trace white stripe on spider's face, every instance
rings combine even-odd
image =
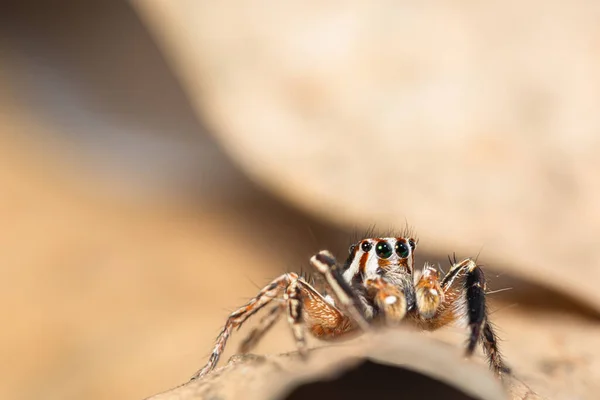
[[[371,257],[370,250],[372,250],[374,243],[374,239],[365,239],[360,242],[356,244],[356,247],[354,252],[354,256],[347,269],[343,274],[344,279],[348,282],[351,283],[354,277],[360,275],[360,271],[364,269],[365,260]],[[370,245],[371,249],[367,249]]]

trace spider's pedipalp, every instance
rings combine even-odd
[[[391,326],[396,325],[403,320],[407,312],[407,302],[405,293],[397,286],[391,284],[380,278],[370,279],[365,282],[366,289],[372,296],[377,307],[383,313],[386,324]]]
[[[420,277],[415,286],[415,299],[418,312],[424,318],[433,318],[436,314],[441,304],[444,302],[445,296],[444,292],[439,281],[439,275],[437,270],[433,266],[426,264]]]

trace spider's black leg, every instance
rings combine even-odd
[[[466,295],[468,321],[470,333],[467,345],[467,355],[470,356],[474,351],[476,344],[481,340],[491,368],[498,374],[509,373],[509,368],[505,366],[498,348],[498,340],[488,320],[485,294],[486,286],[485,276],[482,269],[471,259],[466,259],[453,266],[443,281],[442,286],[451,284],[455,277],[462,273],[466,275],[464,283],[464,287]]]
[[[483,272],[472,260],[468,260],[469,262],[464,266],[467,270],[466,275],[465,286],[467,302],[467,311],[470,334],[468,341],[467,350],[468,355],[472,354],[478,341],[482,334],[483,325],[486,319],[485,286],[485,278]]]

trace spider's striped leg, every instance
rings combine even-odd
[[[253,348],[254,348],[264,335],[275,323],[279,318],[285,307],[285,303],[282,302],[274,306],[262,317],[257,327],[253,328],[240,345],[239,350],[240,353],[248,353]]]
[[[303,320],[312,335],[323,340],[327,340],[339,337],[356,329],[356,325],[352,322],[350,318],[334,305],[330,303],[314,288],[304,281],[300,280],[298,283],[300,288],[300,292],[303,305],[302,314]]]
[[[292,282],[286,289],[284,296],[286,300],[288,321],[291,327],[298,350],[302,358],[307,355],[306,349],[305,332],[307,328],[315,337],[326,340],[338,337],[355,330],[356,326],[352,324],[351,320],[333,305],[327,302],[323,296],[304,280],[299,279]]]
[[[205,375],[214,369],[224,349],[228,339],[233,329],[238,328],[251,316],[257,312],[278,296],[293,282],[298,280],[298,275],[294,273],[286,273],[275,279],[261,290],[257,296],[252,299],[245,305],[230,314],[224,326],[218,336],[212,352],[206,365],[195,374],[190,380],[198,379]]]
[[[300,281],[296,280],[287,287],[284,296],[286,300],[288,311],[287,315],[289,324],[290,324],[299,354],[304,358],[306,355],[306,342],[303,321],[303,303],[301,299],[301,294]]]
[[[325,340],[337,337],[352,331],[354,327],[348,318],[333,305],[327,302],[324,297],[309,284],[302,279],[298,279],[288,286],[284,295],[284,301],[270,309],[244,341],[240,348],[240,352],[246,352],[250,350],[276,321],[283,311],[286,309],[289,322],[300,353],[304,352],[304,327],[305,325],[314,336]]]
[[[324,277],[326,283],[330,288],[337,305],[346,311],[354,323],[363,330],[368,330],[370,326],[363,313],[362,308],[359,307],[360,301],[348,283],[344,279],[339,269],[335,258],[329,251],[320,251],[317,255],[313,256],[310,260],[311,265]]]
[[[470,331],[470,335],[468,340],[466,353],[469,357],[473,352],[477,343],[481,340],[491,368],[499,375],[509,372],[509,368],[504,363],[498,348],[498,340],[488,320],[485,296],[486,285],[484,273],[474,260],[468,258],[460,262],[454,264],[442,281],[442,289],[448,295],[452,289],[452,285],[456,278],[461,275],[465,275],[463,290],[466,297],[468,322]]]
[[[407,310],[407,303],[405,294],[396,286],[385,281],[380,277],[373,279],[369,279],[365,281],[365,285],[373,299],[379,310],[383,312],[387,325],[393,325],[398,323],[405,317]]]

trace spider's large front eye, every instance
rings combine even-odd
[[[406,243],[405,243],[401,241],[397,241],[396,246],[396,252],[400,258],[405,258],[409,256],[409,248]]]
[[[363,242],[361,245],[361,249],[365,252],[369,252],[372,248],[372,244],[369,242]]]
[[[393,253],[391,246],[387,243],[387,242],[383,241],[382,242],[378,242],[376,245],[376,255],[381,258],[386,259],[390,257]]]

